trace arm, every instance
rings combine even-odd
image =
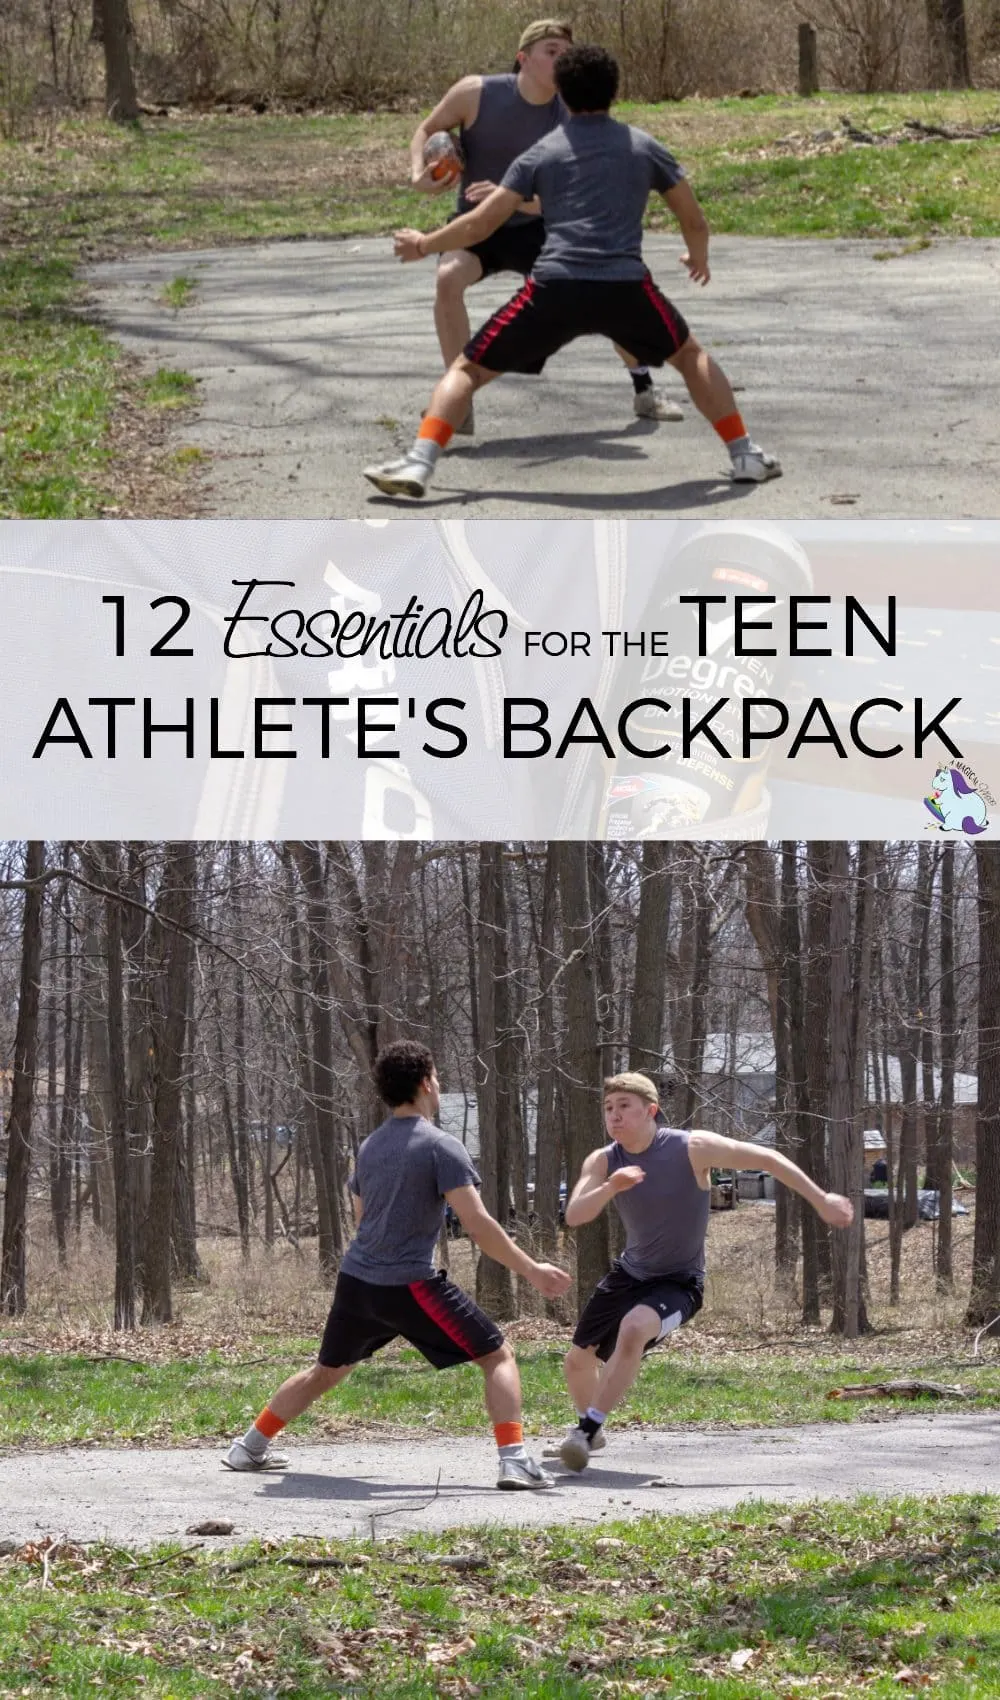
[[[663,199],[680,226],[686,249],[680,263],[686,266],[693,281],[706,285],[711,280],[708,262],[709,228],[703,212],[688,183],[682,180],[663,193]]]
[[[435,182],[423,162],[423,151],[427,141],[432,134],[464,125],[468,128],[478,115],[481,81],[480,76],[470,76],[462,79],[451,87],[433,110],[415,130],[410,143],[411,186],[428,193],[437,193],[452,186],[447,181]]]
[[[607,1204],[616,1195],[645,1180],[644,1171],[636,1165],[620,1168],[609,1178],[607,1172],[607,1157],[603,1148],[593,1152],[584,1162],[579,1179],[567,1203],[565,1218],[567,1227],[577,1227],[595,1220]]]
[[[361,1222],[363,1214],[363,1203],[360,1194],[356,1193],[352,1191],[351,1198],[355,1227],[359,1226]]]
[[[709,1132],[693,1131],[688,1144],[691,1162],[700,1185],[710,1185],[710,1171],[713,1166],[735,1169],[764,1170],[805,1199],[825,1222],[834,1227],[847,1228],[853,1219],[853,1207],[849,1200],[835,1193],[825,1193],[791,1160],[777,1152],[748,1142],[737,1141]]]
[[[488,1256],[527,1280],[547,1297],[558,1297],[569,1288],[571,1277],[567,1272],[551,1264],[537,1263],[518,1247],[496,1220],[486,1211],[476,1187],[469,1185],[451,1189],[443,1195],[472,1241]]]
[[[405,262],[424,258],[430,255],[464,249],[483,241],[511,217],[523,204],[520,196],[513,191],[498,187],[480,205],[433,232],[424,234],[411,229],[404,229],[394,233],[394,254]]]

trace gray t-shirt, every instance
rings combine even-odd
[[[434,1249],[445,1215],[444,1193],[461,1186],[480,1186],[480,1178],[463,1144],[420,1116],[391,1116],[362,1143],[349,1189],[362,1199],[364,1216],[341,1264],[342,1272],[376,1285],[402,1285],[434,1275]]]
[[[647,133],[616,121],[606,114],[572,116],[515,160],[503,177],[502,186],[528,199],[539,195],[546,234],[544,246],[531,275],[540,282],[564,279],[619,281],[641,280],[647,273],[642,257],[642,220],[650,191],[667,191],[683,179],[683,170],[666,148]]]
[[[710,1192],[699,1186],[690,1162],[688,1132],[667,1127],[657,1127],[651,1145],[640,1154],[631,1154],[615,1141],[606,1148],[608,1177],[621,1168],[635,1165],[644,1169],[647,1179],[613,1199],[626,1229],[626,1246],[619,1261],[627,1273],[642,1281],[660,1276],[702,1277],[705,1266],[705,1241],[709,1220]]]

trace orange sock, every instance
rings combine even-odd
[[[713,427],[724,443],[728,444],[748,435],[746,427],[739,412],[735,412],[715,422]]]
[[[454,433],[454,428],[446,421],[439,417],[428,414],[422,419],[418,432],[418,440],[431,440],[437,443],[441,449],[445,449]]]
[[[255,1421],[255,1428],[269,1440],[273,1439],[286,1425],[285,1420],[276,1415],[267,1405]]]
[[[502,1422],[494,1425],[494,1432],[498,1448],[510,1446],[518,1446],[523,1444],[523,1426],[521,1422]]]

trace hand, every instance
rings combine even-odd
[[[834,1193],[825,1193],[821,1204],[817,1208],[821,1219],[832,1227],[847,1228],[852,1223],[854,1216],[854,1209],[850,1199]]]
[[[551,1298],[559,1297],[569,1289],[571,1282],[570,1273],[557,1266],[545,1263],[536,1263],[528,1277],[534,1287],[546,1297]]]
[[[403,229],[394,233],[393,240],[394,255],[405,263],[418,260],[426,257],[420,248],[422,233],[412,229]]]
[[[451,177],[440,178],[432,176],[433,164],[424,168],[419,175],[411,175],[411,188],[418,192],[433,195],[441,194],[446,190],[454,187],[457,178]]]
[[[464,193],[465,199],[471,203],[477,204],[485,200],[498,186],[489,180],[481,180],[466,186]]]
[[[646,1179],[645,1172],[640,1166],[626,1166],[615,1171],[609,1178],[608,1184],[612,1193],[615,1194],[629,1190]]]
[[[707,256],[700,260],[693,258],[688,251],[680,256],[680,264],[687,268],[692,281],[705,286],[710,282],[710,271]]]

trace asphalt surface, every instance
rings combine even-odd
[[[716,238],[711,285],[698,290],[678,266],[679,241],[654,235],[645,246],[652,271],[732,378],[753,435],[783,460],[785,478],[762,487],[732,487],[723,476],[726,454],[671,372],[662,380],[689,415],[678,425],[635,420],[631,386],[608,344],[589,338],[561,352],[541,379],[503,378],[478,400],[475,445],[456,440],[420,513],[559,518],[614,510],[647,516],[994,518],[998,509],[1000,240],[943,242],[910,254],[897,242]],[[90,268],[100,313],[119,339],[151,367],[183,368],[199,380],[199,409],[179,423],[180,440],[212,452],[206,512],[218,517],[389,517],[401,510],[362,481],[361,468],[408,447],[440,366],[432,322],[433,261],[401,267],[387,239],[294,242],[145,256]],[[518,279],[505,275],[481,284],[468,295],[474,326],[513,292]],[[192,304],[176,311],[162,303],[163,286],[180,275],[195,281]]]
[[[0,1457],[0,1540],[28,1541],[50,1533],[81,1541],[103,1539],[139,1546],[179,1537],[206,1518],[233,1522],[232,1540],[261,1537],[386,1535],[478,1525],[531,1526],[572,1522],[591,1525],[650,1512],[709,1512],[753,1500],[784,1502],[852,1497],[1000,1491],[1000,1412],[978,1415],[905,1416],[882,1422],[829,1423],[800,1428],[697,1432],[652,1430],[611,1433],[607,1450],[579,1477],[559,1472],[557,1487],[545,1492],[500,1493],[495,1490],[495,1456],[488,1438],[436,1438],[424,1442],[304,1445],[289,1437],[290,1469],[282,1473],[237,1476],[221,1467],[221,1448],[11,1451]]]

